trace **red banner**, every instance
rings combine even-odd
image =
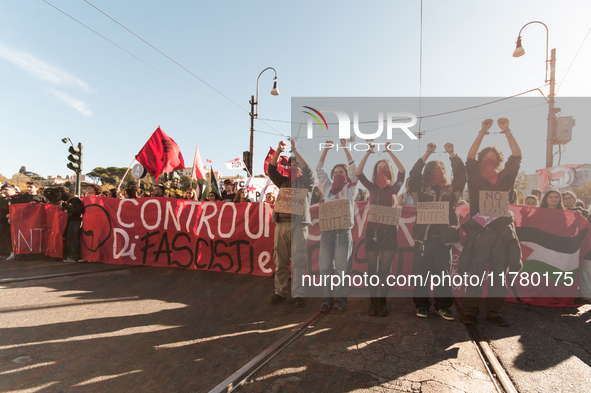
[[[46,204],[12,204],[10,207],[11,231],[12,243],[13,249],[16,254],[42,254],[53,257],[62,258],[63,250],[63,234],[65,230],[67,221],[67,213],[63,212],[60,208],[54,205]]]
[[[257,275],[270,275],[274,269],[272,258],[274,225],[270,220],[272,209],[267,204],[245,203],[204,202],[165,198],[118,199],[98,197],[83,198],[85,210],[81,239],[82,259],[109,263],[157,266],[171,266],[192,269],[214,270]]]
[[[99,197],[86,197],[82,199],[86,208],[81,235],[82,259],[107,263],[175,267],[268,276],[274,271],[273,250],[274,224],[270,222],[272,209],[268,204],[255,203],[200,202],[166,198],[119,199]],[[511,205],[523,254],[525,281],[521,275],[511,282],[508,276],[508,301],[549,306],[573,306],[578,284],[578,269],[580,262],[591,249],[591,226],[578,212]],[[14,251],[18,254],[44,254],[61,257],[63,236],[67,215],[57,207],[50,205],[22,205],[11,205],[12,235]],[[398,232],[399,248],[390,274],[409,276],[412,272],[414,249],[412,235],[415,218],[415,207],[403,205]],[[355,224],[351,231],[354,244],[351,275],[363,275],[367,270],[364,241],[368,202],[357,202],[355,210]],[[311,207],[312,224],[309,229],[308,248],[308,274],[319,273],[318,262],[320,232],[318,222],[318,207]],[[461,243],[452,248],[452,277],[457,271],[457,263],[465,236],[462,231]],[[468,219],[469,209],[468,205],[457,208],[461,223]],[[462,288],[458,286],[455,290],[457,296],[462,296]]]

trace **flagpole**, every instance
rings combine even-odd
[[[247,175],[248,173],[249,177],[252,177],[252,174],[248,171],[248,167],[246,167]]]
[[[119,191],[121,186],[121,185],[130,169],[133,164],[133,163],[135,160],[135,158],[134,158],[131,163],[121,180],[117,188]]]

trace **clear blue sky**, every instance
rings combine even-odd
[[[59,141],[66,136],[84,145],[84,172],[99,166],[127,167],[158,125],[180,145],[187,166],[191,166],[196,144],[203,158],[213,160],[214,168],[230,176],[244,171],[228,171],[223,162],[242,156],[249,143],[249,99],[255,92],[257,75],[269,65],[278,70],[280,97],[270,96],[273,73],[268,70],[260,79],[259,118],[285,121],[256,122],[255,147],[255,174],[262,173],[262,161],[268,149],[289,133],[291,97],[355,97],[372,96],[427,97],[505,97],[544,85],[545,29],[536,23],[525,28],[522,34],[526,55],[517,59],[511,57],[520,27],[533,20],[543,21],[550,28],[550,48],[557,47],[557,107],[560,97],[591,97],[591,37],[580,47],[591,26],[591,1],[501,1],[489,2],[424,0],[423,5],[422,74],[420,70],[421,1],[393,2],[373,2],[345,1],[280,3],[276,2],[133,1],[89,0],[96,6],[239,104],[241,109],[131,34],[84,1],[48,0],[49,2],[223,109],[221,110],[79,24],[41,0],[21,1],[1,0],[0,17],[3,32],[0,42],[0,111],[2,143],[1,174],[10,178],[23,165],[43,176],[72,174],[66,167],[67,146]],[[525,153],[523,167],[529,174],[544,166],[546,110],[539,109],[539,118],[521,129],[512,128]],[[577,119],[572,141],[562,154],[562,163],[588,163],[588,121],[584,114],[563,108],[562,116],[574,115]],[[464,158],[481,120],[433,133],[421,142],[455,142],[457,152]],[[419,148],[409,144],[402,161],[409,168],[418,157]],[[505,140],[498,145],[507,150]],[[490,116],[499,112],[491,107]]]

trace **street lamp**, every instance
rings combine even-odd
[[[272,67],[268,67],[262,71],[259,75],[257,79],[256,96],[251,96],[251,100],[248,102],[251,104],[250,119],[251,117],[250,136],[250,145],[247,163],[246,161],[245,164],[250,175],[253,176],[253,161],[254,139],[254,119],[258,117],[258,102],[259,80],[261,75],[266,71],[270,69],[275,72],[275,76],[273,80],[273,87],[270,94],[274,96],[279,96],[279,91],[277,85],[277,71]]]
[[[546,167],[553,167],[553,145],[556,121],[556,114],[557,110],[554,106],[555,88],[555,74],[556,52],[555,48],[551,50],[551,56],[549,61],[548,58],[548,52],[549,34],[548,27],[543,22],[537,21],[533,21],[526,24],[520,29],[516,43],[516,48],[513,54],[513,57],[521,57],[526,53],[522,46],[521,37],[521,31],[527,26],[531,24],[536,23],[543,25],[546,29],[546,64],[545,83],[549,82],[550,88],[550,92],[548,98],[549,109],[548,113],[547,126],[546,165]],[[550,63],[550,79],[548,79],[548,63]]]

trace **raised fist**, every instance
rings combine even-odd
[[[493,119],[489,119],[491,118],[484,120],[482,123],[482,127],[481,132],[486,132],[484,133],[488,134],[488,131],[491,127],[493,123]]]
[[[277,150],[281,151],[279,152],[284,152],[287,148],[287,144],[284,140],[280,141],[278,145],[278,149]]]
[[[505,132],[509,130],[509,120],[506,118],[499,118],[497,122],[498,125],[502,132]]]
[[[427,146],[427,152],[432,153],[434,153],[436,150],[437,146],[435,144],[431,143],[430,142]]]
[[[453,152],[454,150],[454,145],[450,143],[446,143],[444,146],[445,151],[449,153],[449,152]]]

